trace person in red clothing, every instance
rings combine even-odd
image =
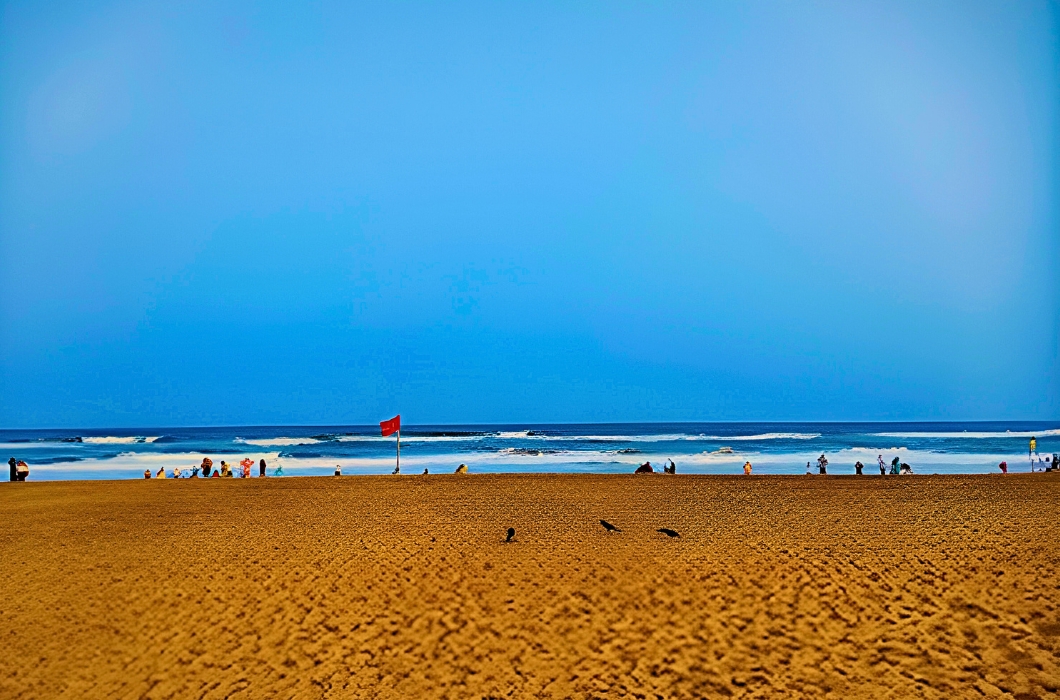
[[[1003,474],[1007,474],[1008,468],[1007,462],[1004,461],[999,464],[1000,469]]]

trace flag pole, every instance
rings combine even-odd
[[[400,427],[397,432],[397,448],[396,469],[396,473],[400,473]]]

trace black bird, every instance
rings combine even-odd
[[[515,529],[511,527],[509,527],[507,531],[506,543],[511,542],[515,535]]]
[[[665,528],[661,528],[656,531],[663,534],[664,534],[671,538],[681,537],[677,531],[671,529]]]
[[[608,522],[606,520],[600,519],[599,522],[607,531],[612,532],[622,532],[619,528]]]

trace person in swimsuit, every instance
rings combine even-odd
[[[886,466],[881,453],[878,457],[878,463],[881,475],[886,475]]]
[[[855,465],[856,475],[862,475],[863,471],[863,466],[864,466],[859,460]]]
[[[259,477],[266,477],[266,461],[262,458],[259,463]]]
[[[750,462],[746,461],[743,467],[744,474],[749,476],[752,472],[752,466]]]

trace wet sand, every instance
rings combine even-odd
[[[0,697],[144,698],[819,697],[853,698],[1056,697],[1060,680],[1060,476],[1046,475],[924,477],[789,477],[473,475],[0,484],[0,649]],[[610,535],[597,522],[602,517],[623,529]],[[514,543],[503,543],[509,525],[518,531]],[[655,532],[673,527],[680,539]]]

